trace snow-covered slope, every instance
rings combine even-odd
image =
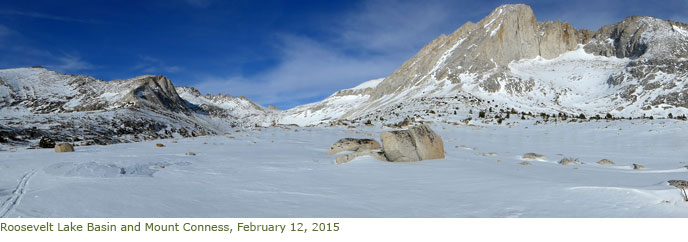
[[[370,157],[361,157],[342,165],[335,164],[333,156],[326,155],[329,145],[343,137],[379,138],[379,127],[365,127],[354,130],[341,127],[329,128],[269,128],[226,135],[171,139],[117,145],[77,147],[75,153],[59,153],[44,149],[32,150],[22,149],[0,152],[0,217],[338,217],[688,217],[688,206],[679,190],[667,184],[668,180],[685,179],[688,174],[685,161],[688,151],[683,144],[688,140],[685,123],[681,121],[626,121],[565,124],[527,125],[513,127],[489,125],[477,127],[435,124],[431,127],[443,137],[446,159],[417,162],[382,162]],[[540,160],[526,160],[521,156],[528,152],[535,152],[547,156]],[[579,158],[579,164],[560,165],[556,163],[564,157]],[[595,163],[603,159],[614,161],[614,165],[602,165]],[[643,165],[645,169],[633,170],[632,163]],[[155,148],[156,143],[165,144],[165,148]],[[194,152],[196,156],[186,156],[185,152]],[[28,186],[18,186],[28,179]]]
[[[371,92],[384,78],[367,81],[353,88],[341,90],[335,93],[323,100],[318,102],[296,107],[282,112],[279,118],[279,123],[289,124],[306,125],[317,124],[336,119],[345,116],[350,112],[359,109],[370,97]]]
[[[333,102],[334,95],[324,101],[298,107],[288,111],[289,115],[281,119],[282,123],[314,124],[331,120],[375,121],[411,118],[430,120],[455,120],[470,117],[473,110],[487,110],[491,108],[521,112],[593,116],[610,114],[616,116],[630,117],[680,115],[688,114],[688,89],[684,86],[688,75],[688,25],[649,17],[629,17],[616,24],[605,26],[596,32],[575,29],[569,23],[555,22],[537,22],[531,8],[524,4],[502,5],[478,23],[467,23],[449,36],[441,36],[427,45],[415,56],[370,90],[368,96],[361,96],[353,101]]]

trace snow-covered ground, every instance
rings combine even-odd
[[[3,146],[0,152],[0,216],[9,217],[688,217],[688,202],[684,202],[679,190],[666,184],[669,179],[688,179],[686,164],[688,136],[685,122],[672,120],[628,120],[610,122],[527,124],[512,126],[457,126],[436,123],[431,126],[444,140],[447,159],[405,163],[388,163],[365,157],[340,165],[334,163],[334,157],[325,154],[330,144],[344,137],[370,137],[378,139],[382,128],[368,127],[355,129],[337,128],[271,128],[214,136],[99,146],[76,147],[75,153],[56,153],[51,149],[33,150]],[[521,165],[523,154],[529,152],[544,154],[549,158],[541,161],[529,160],[532,165]],[[557,163],[563,157],[579,158],[584,164],[563,166]],[[613,160],[617,165],[599,165],[594,162],[603,159]],[[632,170],[633,162],[645,166],[643,170]],[[185,152],[195,152],[197,156],[186,156]],[[156,142],[164,144],[164,148],[155,147]]]

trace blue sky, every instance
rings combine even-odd
[[[643,15],[688,22],[688,0],[650,1],[437,1],[393,1],[383,0],[361,1],[224,1],[214,0],[90,1],[52,0],[1,1],[0,5],[0,68],[40,65],[63,73],[91,75],[106,80],[129,78],[144,74],[160,74],[168,76],[176,85],[195,86],[204,93],[221,93],[247,97],[263,105],[274,104],[282,109],[319,100],[340,89],[352,87],[366,80],[387,76],[429,42],[442,34],[449,34],[468,21],[477,22],[502,3],[525,3],[532,6],[538,21],[559,19],[572,23],[575,27],[595,30],[603,25],[615,23],[627,16]]]

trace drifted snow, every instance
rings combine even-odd
[[[19,196],[17,205],[6,206],[6,217],[688,217],[688,206],[677,189],[668,185],[667,180],[687,178],[688,169],[684,168],[688,152],[683,146],[688,139],[684,122],[657,120],[652,122],[640,121],[592,122],[588,123],[506,126],[455,126],[436,124],[431,127],[444,139],[447,159],[405,163],[386,163],[365,156],[339,166],[334,163],[334,157],[325,155],[330,144],[343,137],[379,138],[380,129],[371,127],[354,130],[334,128],[265,129],[261,131],[231,133],[223,136],[210,136],[182,139],[175,143],[170,140],[101,146],[76,147],[75,153],[55,153],[51,149],[35,150],[20,149],[0,152],[0,202]],[[543,161],[529,160],[530,166],[519,165],[522,155],[531,151],[549,157]],[[584,164],[563,166],[556,163],[563,157],[579,158]],[[594,163],[602,159],[611,159],[616,165],[605,166]],[[644,170],[632,170],[633,162],[645,166]],[[166,148],[156,148],[154,143],[164,143]],[[195,152],[197,156],[185,156],[185,152]],[[20,196],[13,192],[22,189]]]
[[[378,86],[380,82],[381,82],[385,79],[383,78],[378,78],[380,79],[375,79],[364,82],[360,84],[355,87],[348,89],[344,89],[347,90],[359,90],[369,88],[374,88]]]

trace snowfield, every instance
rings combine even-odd
[[[688,179],[686,164],[688,135],[685,122],[673,120],[627,120],[610,122],[602,121],[537,125],[524,121],[513,126],[481,125],[453,125],[436,123],[431,126],[444,140],[447,159],[405,163],[382,162],[369,157],[358,158],[346,164],[335,165],[335,157],[325,155],[330,144],[343,137],[378,138],[382,128],[362,127],[358,129],[277,127],[219,135],[100,146],[78,146],[75,153],[56,153],[51,149],[34,150],[16,147],[0,146],[0,211],[0,217],[688,217],[688,202],[684,202],[679,190],[666,184],[669,179]],[[543,160],[524,160],[521,155],[531,152],[546,155]],[[564,157],[579,158],[582,164],[561,165],[557,162]],[[594,163],[602,159],[612,160],[616,165],[601,165]],[[645,169],[633,170],[632,163],[644,165]],[[156,143],[165,144],[163,148],[154,147]],[[532,165],[520,165],[527,161]]]

